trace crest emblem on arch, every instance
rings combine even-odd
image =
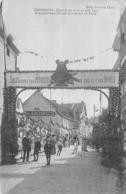
[[[74,75],[78,74],[75,72],[69,72],[67,69],[66,65],[67,65],[69,61],[67,60],[64,61],[56,60],[57,67],[56,70],[51,77],[51,80],[48,86],[69,86],[74,84],[74,80],[75,82],[79,82],[79,79],[75,78]]]

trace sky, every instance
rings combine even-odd
[[[14,39],[13,41],[20,51],[21,53],[18,57],[18,67],[22,70],[56,70],[56,59],[73,61],[79,59],[92,57],[94,58],[90,60],[71,63],[67,65],[67,69],[79,69],[83,70],[88,69],[112,69],[117,59],[117,53],[113,51],[112,47],[116,33],[117,27],[122,9],[125,5],[125,1],[112,0],[76,0],[5,0],[3,2],[3,16],[7,33],[11,33]],[[89,91],[82,89],[84,90],[50,90],[44,90],[43,93],[46,97],[57,100],[58,103],[71,103],[79,102],[83,100],[86,104],[89,118],[93,113],[93,107],[94,103],[99,108],[99,92]],[[74,12],[79,12],[76,10],[81,10],[82,15],[69,15],[57,14],[57,9],[61,11],[65,9],[68,14],[68,10],[72,10]],[[34,91],[27,90],[19,95],[24,102]],[[107,99],[102,95],[102,107],[107,107]],[[43,14],[43,10],[55,13],[55,15],[49,14]],[[37,53],[38,55],[27,53],[25,51],[32,51],[32,53]],[[89,14],[89,11],[95,13],[95,15]],[[40,10],[42,14],[38,14]],[[37,14],[36,10],[38,10]]]

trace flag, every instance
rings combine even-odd
[[[120,22],[119,28],[120,32],[120,47],[122,43],[123,45],[125,41],[124,27],[123,14],[122,9],[121,11],[121,15],[120,19],[121,17]]]

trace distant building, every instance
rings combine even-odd
[[[23,104],[23,109],[25,114],[32,120],[37,123],[39,123],[40,127],[48,130],[51,129],[53,130],[51,131],[59,130],[60,134],[69,134],[70,131],[79,133],[81,121],[80,116],[80,115],[84,114],[82,113],[85,108],[86,110],[86,107],[84,103],[82,103],[84,102],[72,104],[74,103],[66,104],[57,104],[56,101],[51,101],[42,95],[42,93],[38,90],[26,100]]]

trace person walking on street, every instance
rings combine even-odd
[[[56,139],[54,134],[52,134],[51,137],[51,142],[52,146],[51,155],[55,155],[56,153]]]
[[[40,140],[39,137],[35,137],[34,150],[34,161],[38,161],[39,153],[41,146]]]
[[[76,139],[74,145],[73,154],[77,154],[78,150],[78,139]]]
[[[27,133],[26,136],[25,135],[22,141],[23,151],[23,162],[25,162],[25,159],[28,163],[29,159],[29,154],[31,150],[31,140],[29,136],[29,133]]]
[[[50,136],[49,135],[46,139],[46,142],[44,148],[45,153],[47,161],[47,165],[50,165],[51,159],[51,155],[52,145]]]
[[[57,154],[58,155],[60,155],[62,151],[62,144],[63,144],[61,139],[60,139],[57,144],[58,149]]]
[[[81,148],[82,154],[81,154],[83,158],[85,156],[85,152],[88,152],[87,147],[87,141],[85,137],[82,137]]]

